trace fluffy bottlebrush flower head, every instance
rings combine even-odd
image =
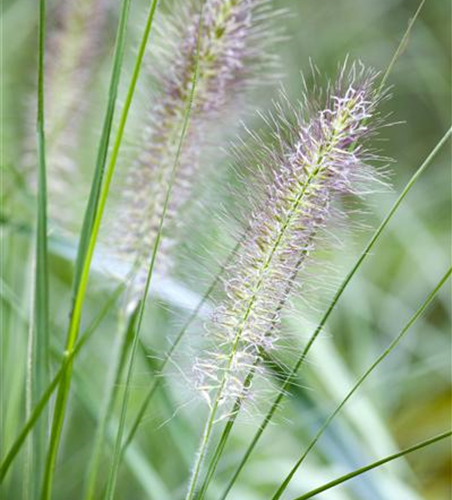
[[[277,145],[270,147],[262,146],[262,142],[255,141],[252,157],[254,168],[258,165],[264,170],[270,171],[270,179],[263,188],[264,196],[257,202],[248,223],[247,237],[233,264],[229,266],[224,283],[226,298],[217,308],[207,328],[208,338],[213,347],[195,363],[194,370],[197,388],[210,403],[219,399],[224,405],[250,389],[243,384],[251,369],[261,371],[260,364],[264,352],[272,351],[279,342],[279,325],[283,307],[293,289],[296,278],[318,243],[319,234],[331,221],[337,198],[346,195],[364,195],[379,175],[370,163],[378,157],[365,147],[365,143],[382,122],[376,109],[382,97],[375,89],[376,73],[359,65],[343,66],[334,85],[329,85],[322,102],[321,94],[305,95],[298,108],[292,108],[289,118],[282,105],[277,105],[276,115],[271,120]]]
[[[175,33],[175,42],[160,48],[159,59],[165,61],[164,67],[158,68],[156,87],[159,89],[147,118],[148,123],[138,157],[129,170],[117,209],[116,222],[110,231],[115,241],[119,243],[119,256],[128,260],[143,260],[142,270],[137,279],[138,284],[143,282],[148,258],[152,249],[162,214],[163,203],[174,163],[185,112],[191,89],[193,75],[198,63],[198,75],[195,97],[190,116],[189,126],[183,146],[166,218],[161,249],[157,261],[157,271],[161,274],[167,272],[172,259],[168,259],[182,216],[182,209],[191,197],[193,184],[203,180],[198,178],[201,155],[205,156],[207,145],[220,120],[222,129],[227,123],[228,108],[232,103],[236,104],[244,91],[256,83],[256,75],[264,66],[268,71],[274,62],[265,46],[272,41],[272,37],[262,33],[263,28],[270,26],[267,22],[268,4],[267,0],[206,0],[201,15],[193,2],[184,2],[180,9],[174,9],[169,18],[163,20],[163,32],[167,39]],[[199,32],[200,38],[198,61],[196,55]]]

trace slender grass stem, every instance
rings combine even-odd
[[[192,500],[195,496],[197,485],[199,475],[207,453],[209,444],[218,407],[221,399],[217,396],[207,418],[207,422],[203,432],[198,454],[190,481],[188,490],[186,500]],[[219,396],[221,394],[226,382],[224,377],[218,391]]]
[[[225,499],[242,470],[260,438],[279,406],[291,382],[295,377],[315,341],[324,327],[340,298],[355,274],[378,240],[404,199],[424,172],[431,164],[436,156],[452,135],[452,127],[447,131],[409,181],[370,240],[336,292],[330,304],[297,361],[282,383],[280,390],[271,407],[253,438],[220,500]]]
[[[45,116],[45,94],[44,90],[46,22],[46,0],[40,0],[39,4],[38,55],[37,123],[38,178],[36,252],[34,309],[35,323],[30,329],[31,341],[31,404],[34,405],[38,401],[50,380],[49,337],[49,284],[48,261],[47,220],[47,190]],[[33,469],[32,488],[39,489],[39,479],[42,474],[47,437],[48,417],[48,411],[35,430],[32,454]]]
[[[257,360],[254,366],[250,369],[244,382],[244,388],[240,396],[236,398],[230,416],[225,425],[219,441],[215,449],[207,470],[204,480],[196,496],[196,500],[202,500],[205,496],[209,485],[214,475],[217,466],[220,460],[228,439],[247,393],[247,389],[251,384],[254,378],[257,364]]]
[[[340,477],[322,486],[293,499],[294,500],[306,500],[335,487],[349,480],[378,467],[413,452],[429,446],[445,439],[446,439],[452,435],[452,431],[448,431],[418,443],[397,453],[391,455],[367,465],[354,471]]]
[[[70,355],[65,359],[58,371],[50,383],[46,388],[27,421],[0,465],[0,483],[2,483],[9,469],[20,450],[30,432],[34,427],[48,403],[53,393],[56,389],[67,368],[72,361],[78,354],[84,345],[88,342],[119,297],[123,292],[126,285],[123,283],[118,286],[92,323],[81,336],[74,349]]]
[[[48,256],[47,233],[47,196],[46,163],[45,118],[44,84],[44,61],[46,26],[46,0],[40,0],[39,29],[38,89],[37,137],[39,161],[37,223],[36,268],[36,279],[35,288],[37,346],[39,350],[37,360],[41,366],[37,367],[40,373],[38,385],[42,388],[42,383],[48,379],[49,373],[49,333],[48,329],[49,317],[48,290]]]
[[[392,70],[398,59],[407,45],[410,34],[415,23],[424,5],[426,0],[421,0],[421,1],[416,11],[413,16],[410,20],[407,28],[392,58],[381,80],[378,92],[380,94],[386,85],[389,76]]]
[[[127,315],[125,309],[121,308],[119,314],[117,332],[117,337],[111,358],[109,373],[105,384],[106,388],[103,405],[99,416],[90,460],[87,469],[87,476],[84,499],[87,500],[93,500],[95,496],[97,480],[100,467],[103,448],[105,437],[110,415],[112,414],[117,389],[124,366],[128,345],[128,340],[133,330],[136,319],[137,310],[133,311],[131,315]]]
[[[324,432],[336,416],[369,376],[386,357],[391,353],[404,337],[417,320],[431,303],[438,292],[451,275],[452,269],[450,268],[441,279],[434,289],[416,311],[397,336],[383,352],[362,375],[336,408],[325,421],[309,444],[304,452],[284,480],[272,498],[272,500],[279,500],[296,472],[311,450],[316,444]]]
[[[117,434],[113,454],[109,477],[106,489],[105,500],[113,500],[121,457],[122,441],[125,428],[125,421],[130,395],[130,388],[133,371],[135,356],[139,342],[140,332],[143,320],[145,307],[153,273],[155,263],[161,240],[163,227],[168,208],[170,198],[173,185],[174,185],[183,145],[188,128],[190,115],[194,99],[199,72],[199,58],[201,42],[201,36],[203,24],[203,9],[205,0],[202,0],[196,49],[195,62],[190,93],[188,99],[175,158],[163,205],[162,212],[156,237],[152,252],[144,289],[142,297],[138,307],[137,322],[132,343],[128,366]]]
[[[189,317],[166,353],[163,360],[158,368],[155,372],[162,374],[169,361],[171,360],[172,356],[180,344],[188,329],[204,306],[223,275],[226,268],[242,244],[246,234],[246,232],[236,244],[229,254],[209,287]],[[161,382],[161,377],[157,377],[149,389],[134,420],[130,430],[123,444],[122,452],[123,454],[132,440],[146,412],[146,410]]]

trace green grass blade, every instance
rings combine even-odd
[[[139,309],[135,309],[127,318],[125,311],[121,310],[118,325],[118,332],[113,353],[109,362],[110,368],[106,383],[106,392],[99,416],[91,454],[91,459],[88,464],[87,469],[87,476],[84,499],[87,500],[93,500],[95,496],[97,480],[100,467],[103,449],[109,418],[113,411],[117,387],[119,386],[121,374],[124,367],[129,341],[133,336],[134,326]]]
[[[142,40],[139,49],[126,98],[110,160],[106,170],[103,183],[98,194],[92,191],[93,195],[87,208],[87,212],[93,210],[92,216],[87,214],[84,228],[86,240],[80,243],[76,275],[74,279],[75,287],[75,294],[66,344],[66,357],[71,353],[77,340],[81,318],[88,282],[90,269],[99,231],[119,153],[126,124],[141,68],[145,50],[151,29],[158,0],[152,0]],[[53,476],[58,448],[67,405],[71,379],[72,366],[69,364],[60,385],[55,406],[49,450],[47,458],[45,477],[41,500],[50,500]],[[116,44],[111,87],[116,87],[116,91],[112,92],[113,110],[122,64],[128,15],[131,0],[123,0]],[[106,126],[108,133],[105,137],[105,147],[108,147],[108,138],[110,134],[113,115],[112,111],[110,120],[106,120]],[[103,166],[96,173],[103,177]]]
[[[405,449],[399,452],[386,457],[338,478],[324,485],[294,499],[292,500],[306,500],[335,487],[366,472],[379,467],[387,463],[402,457],[408,454],[426,447],[448,438],[452,435],[452,431],[448,431],[418,443],[415,445]]]
[[[234,403],[230,418],[227,421],[224,427],[218,443],[214,451],[208,466],[204,480],[195,497],[196,500],[202,500],[205,496],[209,485],[214,476],[216,469],[226,445],[228,439],[230,435],[246,395],[246,390],[251,384],[255,374],[256,365],[254,365],[248,373],[243,385],[245,389],[243,391],[240,397],[238,397]]]
[[[38,53],[37,125],[37,140],[38,162],[36,253],[34,310],[34,325],[30,328],[31,342],[31,405],[34,406],[41,396],[50,379],[49,334],[49,284],[48,261],[47,220],[46,139],[45,134],[45,90],[44,85],[45,61],[46,17],[46,0],[40,0],[39,4]],[[39,489],[39,481],[42,474],[47,438],[48,412],[35,429],[32,450],[32,469],[31,486],[32,490]]]
[[[37,137],[39,159],[37,220],[36,269],[35,297],[36,317],[36,389],[38,394],[46,384],[49,376],[49,324],[48,283],[48,256],[47,233],[47,194],[46,171],[45,128],[44,89],[44,62],[46,19],[46,0],[40,0],[39,29],[38,87]]]
[[[424,5],[426,0],[422,0],[413,16],[410,20],[407,28],[392,58],[381,80],[378,92],[380,94],[384,88],[387,82],[387,80],[392,70],[398,59],[407,45],[410,34],[415,23]]]
[[[197,500],[202,500],[204,497],[208,486],[212,478],[226,444],[226,442],[229,436],[241,406],[241,397],[238,397],[236,402],[234,405],[234,411],[225,426],[219,442],[214,452],[214,454],[208,468],[204,482],[197,496]],[[420,13],[426,0],[422,0],[417,10],[411,20],[383,76],[378,89],[377,94],[381,94],[384,89],[387,80],[394,66],[402,52],[407,42],[412,29]],[[253,376],[251,373],[254,369],[250,370],[250,382],[251,383]],[[283,305],[278,306],[282,309]]]
[[[150,462],[146,460],[144,455],[138,447],[131,446],[124,458],[125,464],[134,477],[136,484],[140,486],[143,490],[143,496],[148,500],[170,500],[171,496],[164,482]],[[90,392],[91,382],[88,375],[80,371],[74,374],[74,396],[79,401],[86,412],[93,420],[97,420],[98,410],[97,401]],[[116,422],[113,417],[108,426],[107,433],[108,440],[113,442],[115,437],[115,432]],[[101,493],[95,497],[97,500],[101,498]]]
[[[452,269],[449,269],[426,299],[416,311],[397,336],[383,352],[364,373],[336,408],[325,421],[313,438],[306,449],[287,476],[272,498],[272,500],[279,500],[286,489],[292,478],[311,450],[316,444],[326,429],[352,396],[360,387],[368,377],[377,367],[393,350],[401,341],[416,321],[424,312],[444,284],[451,275]]]
[[[153,248],[142,298],[139,304],[137,322],[132,343],[128,366],[117,434],[112,459],[109,477],[106,489],[105,500],[113,500],[121,458],[122,441],[125,428],[125,422],[130,394],[130,388],[133,371],[135,356],[139,342],[140,332],[144,315],[144,311],[153,273],[155,263],[160,244],[162,233],[171,194],[178,168],[182,149],[188,127],[190,115],[194,99],[199,72],[199,60],[201,36],[203,23],[203,15],[204,0],[201,2],[201,8],[195,59],[195,63],[190,92],[188,99],[176,154],[162,210],[162,214]]]
[[[73,288],[73,302],[75,303],[76,297],[79,289],[81,277],[96,216],[99,205],[99,200],[104,174],[117,98],[119,83],[123,61],[127,23],[131,0],[123,0],[118,27],[113,65],[110,80],[107,107],[103,123],[101,136],[98,148],[94,173],[87,205],[82,226],[74,271]]]
[[[247,449],[227,487],[220,500],[225,499],[251,454],[265,429],[279,406],[291,382],[296,376],[299,369],[304,362],[309,351],[325,325],[341,296],[367,256],[370,252],[393,217],[402,202],[424,172],[431,164],[436,156],[448,141],[452,134],[452,126],[440,140],[425,160],[411,178],[377,229],[354,265],[347,275],[334,296],[330,304],[297,361],[290,372],[284,380],[281,386],[278,394]]]
[[[36,424],[42,413],[49,401],[51,396],[57,387],[68,365],[75,358],[86,343],[88,342],[117,300],[124,291],[126,285],[123,283],[117,287],[96,317],[83,334],[72,352],[62,365],[50,383],[46,388],[39,401],[34,408],[29,418],[0,465],[0,483],[2,482],[15,458],[21,449],[27,437]]]

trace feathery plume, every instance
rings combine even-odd
[[[383,96],[375,90],[376,73],[354,63],[350,68],[344,65],[335,84],[327,89],[323,110],[319,108],[320,97],[305,95],[299,109],[292,108],[292,118],[283,117],[283,106],[277,105],[277,116],[273,118],[277,147],[262,146],[261,142],[255,144],[254,163],[271,172],[271,180],[266,186],[264,199],[255,208],[250,219],[247,238],[233,264],[229,267],[225,285],[226,298],[217,308],[207,329],[209,340],[214,347],[195,362],[194,371],[197,388],[208,402],[215,414],[221,405],[229,409],[231,402],[249,392],[244,383],[251,370],[259,373],[263,354],[272,351],[279,342],[278,327],[284,305],[293,288],[297,275],[316,246],[320,231],[326,227],[333,213],[335,200],[342,195],[364,195],[378,177],[378,172],[369,164],[379,158],[363,144],[382,123],[376,108]]]
[[[192,107],[189,126],[182,150],[165,222],[164,234],[157,264],[157,271],[162,274],[168,271],[174,234],[182,217],[182,208],[191,197],[192,189],[200,165],[201,155],[205,150],[216,121],[220,120],[224,128],[228,106],[237,105],[244,92],[256,84],[256,74],[263,66],[267,68],[273,60],[265,46],[273,39],[268,34],[264,37],[262,31],[269,13],[267,0],[205,0],[202,18],[193,12],[193,4],[181,6],[180,19],[167,19],[162,28],[167,39],[169,33],[177,33],[177,42],[167,47],[164,55],[165,67],[158,70],[157,84],[161,91],[160,97],[155,99],[148,118],[149,122],[138,158],[129,170],[117,212],[116,223],[112,231],[115,241],[119,241],[119,255],[128,260],[143,260],[142,270],[137,278],[138,284],[144,281],[146,260],[152,248],[162,214],[163,203],[175,159],[179,136],[190,91],[191,80],[197,64],[199,72],[196,95]],[[201,23],[199,58],[196,62],[196,48],[200,21]]]
[[[76,164],[76,153],[80,143],[80,127],[89,102],[88,94],[101,56],[105,49],[104,44],[109,9],[107,0],[69,0],[56,7],[50,29],[46,50],[46,72],[45,77],[46,109],[47,158],[49,202],[49,215],[56,220],[62,222],[64,226],[70,225],[73,218],[73,205],[82,193],[75,186],[87,185]],[[30,186],[34,189],[37,177],[33,166],[29,176]],[[26,158],[24,163],[34,165],[34,160]],[[30,138],[35,136],[30,130]]]

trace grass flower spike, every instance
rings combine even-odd
[[[196,362],[194,369],[198,388],[209,402],[210,414],[200,454],[202,461],[213,423],[220,417],[222,407],[229,411],[232,403],[239,397],[251,393],[248,374],[259,368],[264,353],[271,351],[278,343],[278,327],[283,306],[292,290],[296,276],[315,247],[319,234],[327,225],[332,216],[335,199],[343,195],[360,195],[368,191],[377,174],[368,163],[377,158],[364,144],[365,140],[371,136],[380,122],[376,110],[379,100],[375,87],[376,74],[360,65],[344,66],[335,84],[327,90],[324,108],[319,109],[314,96],[306,95],[301,109],[292,109],[292,119],[283,117],[283,108],[278,105],[278,114],[275,118],[277,146],[258,151],[254,163],[272,169],[271,179],[265,190],[265,197],[255,208],[249,222],[248,236],[236,260],[228,270],[228,276],[225,280],[226,300],[218,306],[208,327],[209,337],[217,347]]]
[[[178,139],[196,65],[196,52],[199,23],[202,22],[198,64],[199,74],[195,99],[191,110],[189,126],[180,157],[178,169],[166,218],[163,241],[157,264],[159,273],[167,271],[170,262],[168,258],[174,237],[182,216],[181,209],[191,197],[192,187],[199,172],[201,154],[205,152],[216,122],[221,119],[224,126],[224,117],[231,105],[237,106],[239,97],[249,88],[256,84],[256,74],[264,65],[267,69],[272,60],[266,47],[273,40],[272,36],[263,37],[262,29],[266,27],[267,1],[247,0],[205,0],[202,17],[193,14],[191,5],[181,5],[178,19],[165,19],[165,24],[160,28],[167,42],[168,33],[174,34],[174,40],[167,45],[161,58],[166,65],[158,70],[157,85],[162,91],[160,99],[155,99],[153,107],[149,112],[148,123],[137,160],[130,169],[118,211],[117,224],[113,231],[115,239],[121,241],[119,252],[122,257],[142,260],[146,263],[154,241],[161,216],[164,196],[166,192],[178,144]],[[143,281],[143,271],[137,281]]]
[[[376,116],[376,107],[379,100],[374,89],[375,73],[355,65],[349,71],[344,67],[335,86],[328,90],[325,109],[313,110],[310,96],[305,96],[303,109],[293,110],[294,123],[283,117],[281,106],[275,119],[278,146],[259,151],[254,161],[272,170],[272,178],[266,189],[264,202],[255,207],[249,225],[247,238],[235,263],[231,265],[225,284],[227,300],[217,308],[212,323],[208,328],[210,337],[227,350],[214,353],[215,361],[200,360],[195,367],[200,389],[211,403],[220,388],[222,392],[221,403],[239,396],[243,388],[244,375],[259,359],[263,353],[272,350],[278,342],[278,327],[282,306],[293,287],[295,278],[314,248],[319,231],[326,227],[333,212],[332,202],[339,196],[349,194],[360,195],[366,192],[378,173],[368,164],[377,157],[363,146],[363,142],[374,132],[379,120]]]

